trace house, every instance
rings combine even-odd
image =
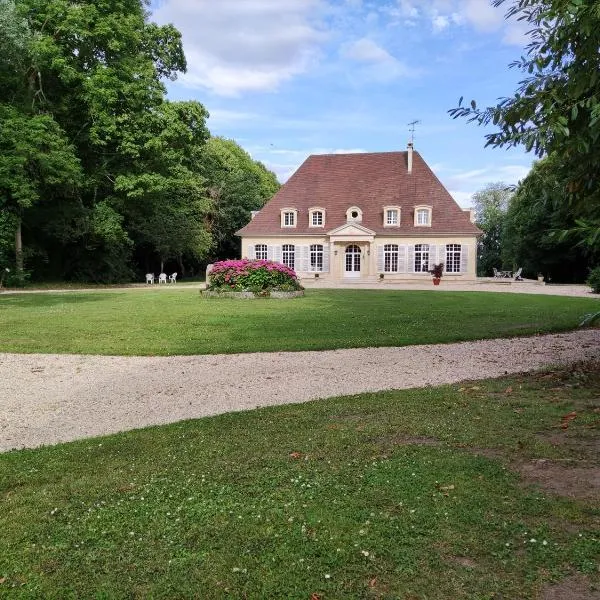
[[[476,276],[476,241],[481,232],[472,221],[472,212],[461,209],[410,143],[406,152],[318,155],[311,155],[263,208],[255,214],[248,224],[236,233],[242,238],[242,257],[275,260],[293,268],[301,278],[320,278],[337,281],[362,280],[417,280],[429,276],[428,271],[432,264],[444,262],[444,276],[458,280],[473,280]]]

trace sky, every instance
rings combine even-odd
[[[264,163],[284,183],[309,154],[405,150],[410,137],[409,123],[416,121],[413,144],[461,207],[470,207],[472,194],[491,182],[516,183],[528,173],[534,157],[522,150],[485,148],[485,129],[464,119],[453,120],[447,110],[456,107],[461,96],[482,106],[495,104],[498,98],[512,95],[523,74],[507,65],[522,56],[527,41],[525,24],[503,18],[507,7],[494,8],[490,0],[153,0],[151,20],[161,24],[172,23],[182,32],[188,70],[174,82],[168,82],[168,97],[173,100],[198,100],[211,113],[207,124],[212,134],[234,139],[255,159]]]

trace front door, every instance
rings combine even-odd
[[[356,245],[348,245],[345,250],[345,268],[344,277],[360,277],[361,263],[361,254],[360,247]]]

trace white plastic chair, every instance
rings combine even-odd
[[[159,281],[158,279],[159,284],[164,283],[166,284],[167,282],[167,276],[165,272],[159,274]]]
[[[172,283],[176,283],[177,273],[176,271],[169,276],[169,282]]]
[[[514,275],[514,279],[517,281],[521,281],[522,279],[521,275],[522,271],[522,267],[521,269],[520,267]]]
[[[500,273],[496,268],[493,268],[493,274],[494,278],[498,278],[502,277],[501,271]]]
[[[145,276],[147,285],[148,284],[154,284],[154,274],[152,273],[147,273]]]

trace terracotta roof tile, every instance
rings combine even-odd
[[[362,209],[363,216],[361,224],[379,234],[418,235],[458,234],[475,235],[482,232],[470,221],[468,214],[461,209],[417,152],[413,152],[413,169],[410,175],[407,168],[408,152],[387,152],[379,153],[311,155],[254,218],[251,222],[237,232],[240,236],[296,234],[318,234],[324,230],[309,226],[309,208],[321,207],[326,210],[325,233],[346,223],[346,212],[352,205]],[[414,209],[416,205],[432,205],[432,227],[414,227]],[[398,206],[402,209],[400,227],[383,227],[383,206]],[[281,228],[280,213],[282,208],[295,208],[298,212],[298,219],[296,228]]]

